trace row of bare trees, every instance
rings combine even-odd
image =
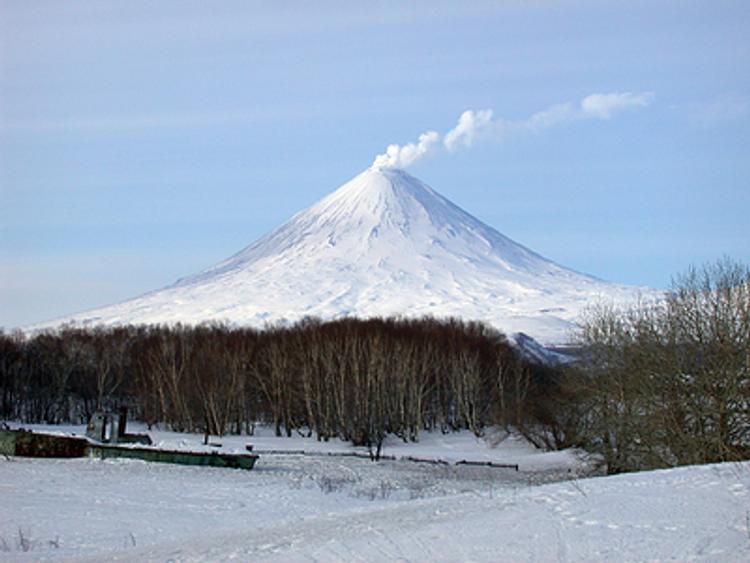
[[[469,429],[479,434],[487,424],[519,424],[527,420],[532,397],[544,392],[546,370],[523,361],[501,334],[481,323],[425,318],[321,321],[309,319],[293,325],[256,330],[215,325],[192,327],[67,328],[27,338],[20,334],[0,334],[0,418],[52,423],[86,420],[97,408],[112,408],[125,403],[147,424],[161,423],[179,431],[201,431],[212,434],[248,431],[258,420],[273,425],[279,435],[305,432],[324,440],[339,437],[369,446],[377,454],[385,436],[392,433],[406,440],[416,440],[422,429]]]
[[[20,333],[7,335],[0,332],[0,417],[31,422],[59,423],[74,420],[86,420],[98,407],[103,406],[124,391],[123,385],[132,368],[130,347],[138,331],[118,328],[109,330],[65,330],[55,333],[44,333],[28,340]]]

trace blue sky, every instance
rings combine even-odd
[[[0,327],[19,326],[119,301],[163,286],[224,259],[364,169],[390,144],[415,142],[423,131],[448,132],[464,110],[492,109],[495,121],[523,123],[536,113],[598,93],[650,93],[647,104],[622,109],[605,119],[573,119],[517,135],[487,135],[468,147],[435,151],[407,169],[498,231],[564,265],[612,281],[666,287],[673,273],[725,255],[750,264],[750,3],[714,1],[410,2],[106,2],[0,2]]]

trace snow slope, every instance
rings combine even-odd
[[[126,302],[56,321],[90,324],[143,323],[197,323],[211,319],[261,326],[266,323],[315,316],[320,317],[409,315],[456,316],[487,321],[508,334],[523,332],[548,345],[565,343],[581,310],[596,300],[627,302],[646,289],[608,283],[557,265],[485,225],[406,172],[395,169],[372,167],[229,259],[194,276],[183,278],[173,285]]]
[[[387,461],[376,463],[354,458],[264,455],[253,471],[190,467],[125,460],[57,460],[0,458],[0,560],[64,559],[68,560],[183,561],[257,560],[280,561],[653,561],[668,560],[747,561],[750,557],[750,462],[690,467],[668,470],[534,485],[533,474],[488,468]],[[457,449],[476,450],[461,443],[465,437],[452,444]]]

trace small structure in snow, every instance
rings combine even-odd
[[[122,443],[135,443],[147,445],[152,445],[152,440],[148,434],[129,434],[126,432],[127,418],[127,407],[121,407],[116,424],[114,415],[105,411],[96,411],[92,416],[88,423],[86,431],[86,435],[89,439],[104,443],[109,443],[113,444]]]

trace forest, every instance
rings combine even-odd
[[[581,321],[576,354],[567,364],[543,365],[530,361],[502,334],[486,324],[455,319],[351,318],[329,321],[310,319],[260,330],[216,324],[185,326],[66,327],[33,335],[0,333],[0,418],[30,423],[84,423],[96,409],[126,406],[137,419],[176,430],[208,434],[251,433],[257,423],[270,424],[280,436],[297,432],[323,440],[338,438],[367,446],[376,459],[387,434],[415,442],[422,431],[470,430],[479,436],[491,425],[517,430],[538,447],[553,449],[580,447],[601,456],[610,473],[750,458],[750,269],[726,259],[679,275],[663,299],[622,309],[601,305],[592,307]]]
[[[370,447],[376,457],[386,435],[393,434],[405,440],[417,440],[421,430],[470,430],[479,435],[488,424],[524,425],[529,401],[555,382],[553,369],[525,361],[500,333],[484,324],[453,319],[346,319],[324,322],[310,318],[295,324],[258,330],[221,325],[84,328],[68,327],[27,337],[20,333],[0,335],[0,417],[25,422],[85,422],[96,409],[127,406],[137,418],[151,425],[161,423],[175,430],[213,434],[251,432],[257,422],[272,424],[278,435],[302,432],[326,440],[336,437]]]

